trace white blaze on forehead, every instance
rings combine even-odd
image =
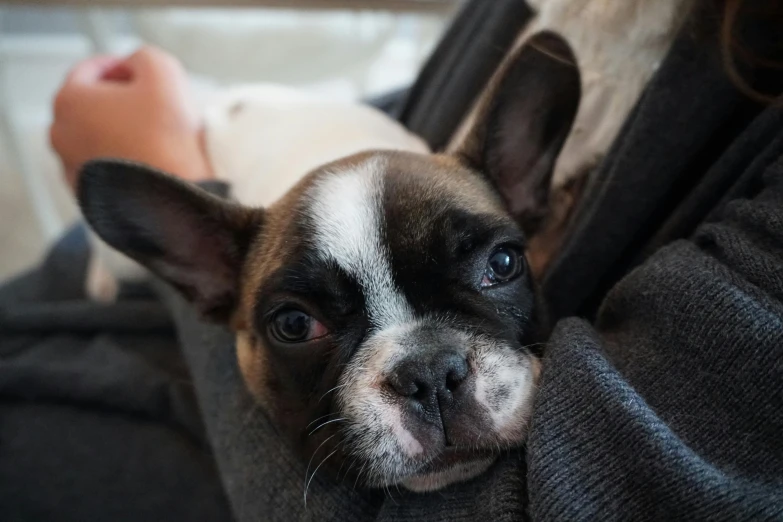
[[[409,305],[394,283],[393,279],[389,253],[382,241],[384,223],[382,203],[385,159],[380,157],[373,157],[344,171],[329,173],[315,183],[310,193],[311,201],[310,211],[315,230],[315,243],[322,260],[334,262],[347,273],[355,278],[362,287],[369,316],[375,327],[384,328],[401,324],[411,320],[413,315]]]

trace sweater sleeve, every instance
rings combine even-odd
[[[528,447],[532,520],[779,520],[783,518],[783,262],[783,161],[777,160],[765,172],[755,196],[727,203],[718,221],[703,225],[689,241],[681,240],[661,250],[617,284],[606,297],[594,326],[576,318],[560,321],[553,334],[543,372]]]

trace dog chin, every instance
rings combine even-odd
[[[443,488],[453,483],[465,481],[475,477],[486,471],[494,462],[496,458],[496,456],[476,460],[457,463],[436,471],[413,476],[406,479],[401,482],[404,487],[414,492],[421,493],[435,491]]]

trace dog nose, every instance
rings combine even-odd
[[[401,363],[390,376],[389,381],[390,385],[400,396],[413,398],[419,402],[426,403],[436,396],[446,398],[451,396],[465,379],[468,373],[468,365],[466,359],[458,353],[449,351],[440,351],[428,360],[420,358],[412,358]]]

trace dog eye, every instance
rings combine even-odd
[[[328,332],[324,325],[303,311],[289,308],[278,311],[272,319],[270,326],[271,334],[279,341],[285,343],[298,343],[313,340],[325,336]]]
[[[488,260],[484,275],[481,282],[481,288],[493,286],[497,284],[506,282],[520,275],[524,271],[525,262],[523,257],[518,250],[510,246],[504,245],[494,250]]]

